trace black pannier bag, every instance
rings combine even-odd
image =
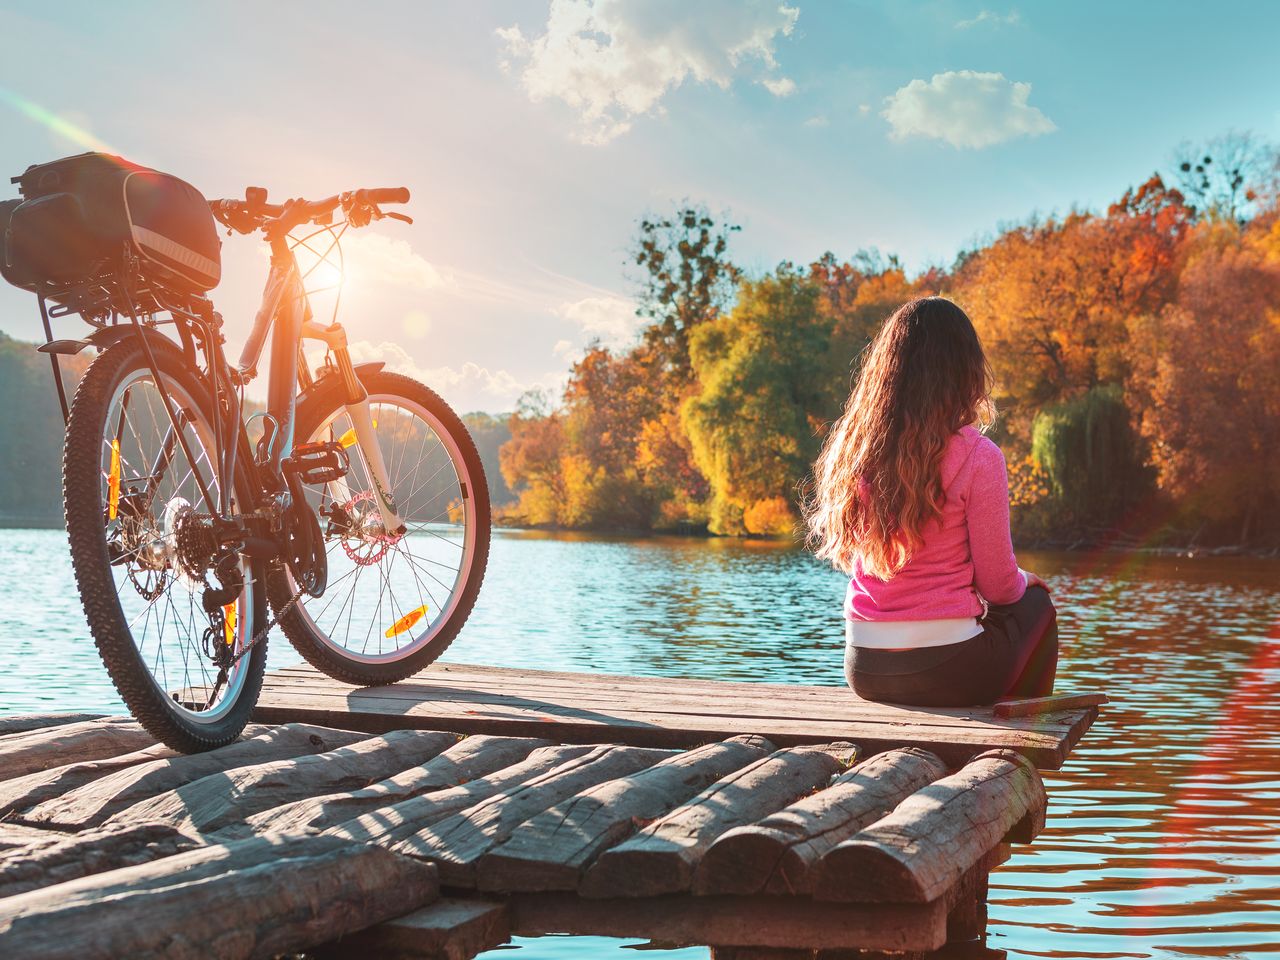
[[[105,154],[87,153],[32,167],[15,179],[24,200],[9,212],[4,245],[4,277],[12,283],[50,296],[77,284],[120,272],[127,254],[135,257],[145,281],[186,293],[203,293],[216,286],[220,278],[220,244],[216,224],[206,200],[194,187],[179,178]]]

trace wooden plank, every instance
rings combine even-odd
[[[564,893],[514,893],[507,897],[512,935],[526,937],[560,934],[650,939],[681,946],[704,945],[790,947],[805,943],[812,949],[933,950],[945,943],[947,904],[944,899],[927,904],[831,904],[800,897],[751,896],[697,897],[678,895],[622,900],[591,900]]]
[[[740,735],[757,734],[781,745],[817,744],[844,739],[855,741],[871,753],[915,744],[938,754],[948,765],[959,766],[979,753],[994,749],[1016,749],[1044,769],[1058,769],[1067,754],[1065,733],[1012,728],[969,726],[946,727],[799,717],[780,719],[617,711],[603,714],[566,705],[546,705],[535,710],[515,703],[478,710],[467,709],[447,710],[443,705],[395,697],[383,697],[378,688],[341,693],[289,694],[266,690],[253,715],[262,722],[299,721],[340,724],[372,732],[404,728],[441,729],[463,734],[546,736],[551,729],[561,742],[620,743],[643,746],[687,748]]]
[[[639,772],[594,786],[530,819],[510,838],[479,859],[476,883],[481,890],[506,891],[575,890],[586,867],[600,852],[632,835],[640,824],[661,817],[722,778],[773,751],[773,745],[760,737],[742,737],[700,747],[668,758]]]
[[[798,747],[778,751],[718,781],[691,800],[644,828],[630,839],[604,852],[585,873],[578,891],[587,898],[650,897],[688,890],[697,864],[713,842],[730,829],[751,822],[783,808],[827,782],[845,766],[840,757],[853,761],[854,748],[849,744],[829,744],[826,748]]]
[[[1081,693],[1069,695],[1061,695],[1033,698],[1003,700],[996,703],[992,710],[994,716],[1002,719],[1007,718],[1035,716],[1104,705],[1108,702],[1108,697],[1101,693]]]
[[[324,753],[239,767],[209,776],[138,803],[114,815],[107,823],[158,821],[208,834],[257,813],[319,793],[361,789],[396,772],[427,761],[457,741],[452,734],[402,730],[367,739]]]
[[[411,768],[361,790],[310,797],[276,807],[251,816],[244,822],[230,824],[222,829],[221,835],[229,837],[246,836],[269,831],[284,832],[321,831],[374,811],[420,795],[458,786],[526,759],[533,750],[550,745],[550,741],[531,738],[487,737],[482,735],[468,737],[422,765]]]
[[[605,746],[594,749],[547,772],[425,828],[392,847],[396,852],[432,861],[439,867],[442,880],[451,885],[474,886],[476,863],[491,848],[505,840],[523,823],[552,806],[597,784],[641,770],[670,756],[665,751],[623,746]]]
[[[153,746],[157,741],[134,720],[117,717],[108,717],[12,734],[0,740],[0,779],[8,780],[67,764],[115,756]]]
[[[33,773],[11,780],[0,782],[0,817],[25,810],[46,801],[66,794],[116,771],[154,760],[174,758],[180,755],[162,744],[155,744],[140,750],[113,757],[87,760]],[[272,729],[262,725],[252,724],[247,726],[240,739],[244,740],[267,733]]]
[[[21,815],[23,822],[74,829],[100,825],[116,813],[144,799],[163,793],[211,774],[252,763],[269,761],[328,751],[367,738],[366,734],[305,724],[287,724],[260,735],[213,751],[138,764],[101,778],[56,798],[44,802]]]
[[[376,957],[380,960],[470,960],[478,954],[503,945],[510,939],[510,922],[506,905],[500,901],[442,898],[431,905],[350,935],[310,953],[319,960],[348,960],[353,957]]]
[[[479,706],[517,703],[535,711],[542,704],[571,704],[585,710],[635,709],[640,706],[651,712],[777,717],[818,715],[826,719],[863,720],[894,723],[917,722],[928,725],[954,727],[990,726],[999,729],[1068,729],[1069,721],[1054,715],[1010,723],[996,720],[992,707],[950,708],[914,708],[862,700],[847,688],[712,681],[685,681],[673,690],[666,687],[664,680],[645,678],[615,678],[589,674],[552,674],[560,679],[538,683],[521,671],[508,670],[503,674],[466,675],[423,673],[399,684],[361,689],[363,695],[415,700],[431,704],[461,702]],[[347,693],[320,673],[292,674],[281,671],[268,676],[268,690],[285,695]]]
[[[720,836],[710,847],[696,870],[692,889],[697,894],[811,894],[813,889],[813,871],[826,852],[893,810],[904,799],[948,772],[937,756],[913,747],[875,755],[837,778],[829,787],[802,799],[756,823],[737,827]]]
[[[32,713],[0,716],[0,737],[100,719],[105,715],[97,713]]]
[[[43,960],[92,960],[125,957],[214,957],[236,960],[297,953],[351,931],[412,911],[435,899],[439,892],[435,871],[428,865],[397,856],[378,846],[354,846],[336,838],[313,835],[257,838],[201,848],[147,863],[63,883],[0,900],[0,957],[39,957]]]
[[[556,745],[536,749],[523,761],[501,769],[460,786],[416,797],[366,814],[329,829],[327,833],[355,842],[371,842],[391,846],[410,837],[426,826],[474,806],[481,801],[513,789],[593,750],[588,745]]]
[[[959,771],[920,790],[906,799],[890,814],[829,851],[820,862],[814,879],[814,896],[826,900],[861,901],[924,902],[938,898],[995,847],[1030,810],[1047,804],[1043,783],[1034,767],[1018,754],[1003,751],[979,757]]]
[[[18,849],[0,853],[0,898],[17,895],[31,890],[151,861],[203,845],[198,835],[164,824],[144,823],[102,827],[69,835],[63,834],[53,835]]]

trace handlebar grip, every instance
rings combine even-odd
[[[377,205],[386,203],[399,204],[409,203],[410,198],[410,190],[404,186],[397,188],[376,188],[364,189],[356,191],[357,199]]]

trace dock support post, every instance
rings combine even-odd
[[[947,916],[947,945],[985,939],[987,919],[987,902],[989,871],[980,863],[961,881],[957,900]]]

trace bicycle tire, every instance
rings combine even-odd
[[[214,749],[232,742],[240,736],[260,693],[266,661],[266,638],[250,650],[247,674],[233,702],[216,722],[194,722],[150,673],[135,642],[114,581],[107,543],[100,459],[106,419],[115,389],[140,369],[150,370],[141,341],[130,336],[100,353],[89,366],[74,395],[65,438],[62,465],[65,520],[74,576],[94,642],[113,684],[131,713],[151,735],[173,749],[187,754]],[[164,379],[187,393],[207,420],[211,406],[205,388],[175,344],[157,335],[148,335],[157,366]],[[253,560],[248,565],[248,580],[252,587],[252,619],[247,631],[255,631],[266,622],[266,599],[262,563]],[[239,471],[235,491],[240,503],[250,503],[247,473]]]
[[[361,381],[370,397],[399,397],[425,408],[447,432],[460,453],[471,484],[471,495],[475,503],[476,523],[475,552],[456,604],[428,642],[400,659],[381,662],[368,662],[343,655],[321,630],[294,608],[279,620],[284,635],[306,661],[332,679],[357,686],[385,685],[406,679],[437,660],[453,642],[471,614],[485,575],[490,544],[491,510],[487,483],[478,451],[463,421],[437,393],[410,377],[386,371],[361,373]],[[295,434],[301,441],[309,438],[345,405],[345,391],[339,377],[325,377],[298,403]],[[293,596],[291,581],[281,565],[272,565],[267,572],[267,592],[274,610],[278,612]]]

